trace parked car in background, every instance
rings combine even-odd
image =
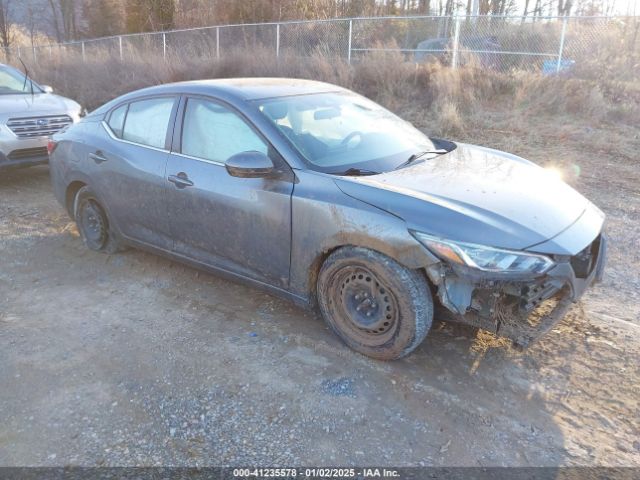
[[[604,215],[597,207],[549,172],[521,158],[495,150],[430,138],[372,101],[340,87],[319,82],[285,79],[229,79],[171,84],[144,89],[112,100],[51,140],[50,173],[56,197],[75,220],[86,247],[112,254],[124,243],[157,252],[202,268],[260,286],[304,305],[318,305],[327,323],[351,348],[377,359],[395,359],[408,354],[421,343],[432,325],[435,297],[461,321],[504,335],[523,347],[551,328],[594,281],[602,277],[607,242],[602,230]]]
[[[81,106],[75,101],[52,93],[51,87],[39,85],[17,69],[0,63],[0,170],[15,167],[25,167],[48,162],[47,145],[48,137],[73,123],[78,121],[81,115]]]
[[[472,61],[476,61],[480,67],[496,69],[500,67],[500,58],[498,53],[493,53],[501,50],[501,46],[497,37],[493,36],[480,36],[476,37],[461,37],[459,40],[459,52],[458,65],[464,65]],[[447,37],[445,38],[437,38],[424,40],[417,45],[413,60],[417,63],[439,62],[445,65],[450,65],[453,49],[452,38]]]
[[[417,63],[422,63],[439,62],[445,64],[449,62],[451,47],[451,39],[447,37],[448,38],[433,38],[422,41],[418,44],[414,53],[414,61]]]

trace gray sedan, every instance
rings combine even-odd
[[[234,279],[240,279],[309,307],[318,306],[330,328],[351,348],[377,359],[396,359],[408,354],[420,344],[431,327],[435,300],[453,313],[455,319],[512,339],[517,345],[525,346],[550,329],[593,282],[602,277],[606,248],[601,211],[554,175],[524,159],[490,149],[431,138],[370,100],[337,86],[317,82],[286,79],[235,79],[179,83],[148,88],[114,99],[55,137],[49,144],[52,183],[58,199],[76,221],[84,244],[91,249],[112,254],[125,244],[146,249]]]

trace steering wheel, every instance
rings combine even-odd
[[[352,132],[348,135],[341,141],[340,146],[347,148],[349,148],[349,146],[348,146],[351,141],[352,140],[357,137],[361,137],[360,138],[359,144],[362,139],[363,135],[363,133],[359,131],[355,131],[353,132]]]

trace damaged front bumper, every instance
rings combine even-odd
[[[585,249],[573,256],[554,255],[555,266],[541,276],[534,278],[504,278],[457,265],[441,262],[425,268],[429,277],[437,288],[438,296],[442,304],[457,316],[454,320],[490,331],[499,336],[511,339],[517,347],[526,348],[551,329],[564,317],[573,302],[577,301],[590,285],[601,280],[606,262],[607,240],[604,234],[600,234]]]

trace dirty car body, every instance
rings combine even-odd
[[[602,277],[606,248],[602,212],[568,185],[531,162],[506,153],[475,146],[427,138],[409,124],[360,96],[330,84],[290,79],[234,79],[171,84],[133,92],[103,106],[55,138],[51,161],[51,177],[57,198],[79,222],[77,194],[90,185],[93,200],[101,206],[110,225],[102,226],[127,244],[160,253],[204,269],[257,285],[307,306],[315,306],[327,258],[346,247],[374,253],[425,279],[424,298],[434,293],[456,319],[494,332],[524,346],[552,327],[593,282]],[[360,291],[344,304],[365,320],[377,318],[379,306]],[[142,127],[136,127],[148,105],[152,114]],[[407,308],[392,299],[386,310]],[[380,120],[366,123],[371,114]],[[381,327],[377,336],[389,333]],[[341,292],[350,290],[344,282]]]

